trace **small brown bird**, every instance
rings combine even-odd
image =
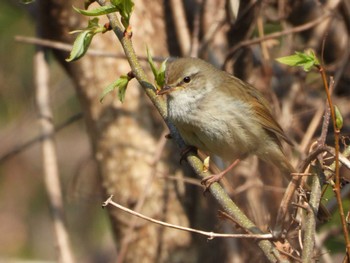
[[[167,94],[168,117],[175,125],[186,143],[199,149],[210,155],[217,155],[227,162],[231,163],[235,160],[244,158],[250,155],[256,155],[261,159],[278,167],[288,177],[294,170],[282,150],[281,141],[283,140],[290,144],[290,140],[286,137],[281,127],[272,116],[268,103],[259,91],[249,84],[223,71],[200,59],[194,58],[181,58],[167,64],[165,85],[158,94]],[[216,181],[220,176],[209,181]]]
[[[237,160],[241,160],[251,155],[256,155],[261,159],[278,167],[283,175],[290,180],[295,170],[283,152],[281,142],[291,143],[284,133],[282,129],[272,115],[269,104],[258,90],[251,85],[225,72],[198,58],[179,58],[167,64],[165,75],[165,85],[157,94],[167,94],[168,117],[175,125],[186,143],[197,148],[210,155],[215,155],[232,164],[221,173],[210,176],[203,180],[207,188],[221,178],[223,174],[233,167]],[[296,186],[285,193],[287,197],[281,205],[276,224],[275,232],[280,233],[285,216]],[[321,206],[319,216],[323,220],[329,218],[329,213],[325,207]]]

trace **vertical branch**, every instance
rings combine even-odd
[[[339,157],[339,135],[340,131],[337,127],[336,123],[336,119],[334,107],[331,98],[327,79],[325,71],[323,67],[319,66],[318,68],[322,78],[326,93],[331,115],[334,132],[335,142],[335,184],[333,190],[335,193],[338,204],[339,214],[340,214],[344,237],[346,244],[346,256],[349,261],[350,259],[350,242],[349,235],[342,202],[340,190]]]
[[[52,215],[57,245],[57,250],[59,257],[59,262],[70,263],[74,263],[73,255],[71,248],[68,234],[66,228],[64,218],[64,211],[62,195],[60,185],[55,143],[54,144],[53,135],[55,131],[52,121],[52,114],[49,102],[49,71],[47,62],[45,56],[45,52],[43,48],[38,48],[34,57],[34,66],[35,72],[34,74],[36,90],[36,102],[38,110],[38,117],[42,132],[43,137],[42,144],[43,165],[45,185],[49,199],[49,203]]]
[[[316,218],[321,197],[322,188],[319,176],[322,172],[320,168],[320,164],[318,162],[314,165],[311,165],[312,181],[310,198],[307,211],[304,237],[303,244],[302,262],[309,263],[313,262],[314,250],[315,245],[316,225]]]

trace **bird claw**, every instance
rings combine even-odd
[[[196,153],[197,152],[197,148],[193,146],[187,146],[186,148],[181,151],[180,163],[181,165],[183,160],[184,161],[188,154],[188,153],[192,151]]]
[[[202,179],[201,183],[204,187],[205,188],[204,193],[208,192],[210,187],[213,183],[219,182],[221,180],[225,173],[224,173],[220,172],[222,173],[210,175]]]

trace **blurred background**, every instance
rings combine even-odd
[[[128,86],[124,103],[119,102],[116,93],[108,94],[103,103],[99,103],[99,97],[106,86],[130,70],[120,45],[113,32],[98,35],[92,40],[91,49],[101,52],[96,55],[88,54],[76,62],[68,63],[64,60],[70,53],[61,44],[72,44],[76,35],[70,35],[70,31],[86,27],[88,19],[74,12],[72,5],[83,9],[83,1],[46,0],[25,5],[17,1],[0,1],[0,80],[0,262],[59,262],[55,234],[44,177],[43,156],[41,147],[42,133],[36,101],[35,71],[34,58],[37,45],[44,48],[49,70],[49,95],[53,126],[61,127],[54,135],[58,169],[63,198],[66,223],[71,249],[77,262],[266,262],[253,241],[208,239],[200,236],[165,228],[137,219],[114,208],[101,209],[102,202],[112,193],[117,202],[151,217],[176,224],[217,232],[233,232],[240,231],[232,223],[218,215],[219,207],[210,195],[203,196],[200,180],[185,163],[179,164],[180,151],[173,142],[164,138],[167,130],[160,117],[135,80]],[[149,67],[145,60],[147,46],[160,61],[168,57],[193,56],[200,57],[242,78],[261,90],[271,103],[275,116],[294,144],[293,148],[286,147],[286,152],[296,166],[306,156],[310,145],[320,136],[325,102],[325,95],[319,73],[315,71],[309,73],[277,64],[275,58],[312,48],[324,61],[327,74],[334,77],[334,100],[344,118],[344,126],[341,133],[346,146],[350,129],[349,120],[349,57],[350,1],[282,0],[255,1],[211,0],[160,1],[136,0],[131,22],[135,50],[152,80]],[[258,226],[266,231],[273,223],[285,184],[278,171],[252,158],[242,163],[224,183],[226,190]],[[345,248],[337,215],[330,222],[319,227],[317,255],[324,262],[337,262],[337,253],[343,253]],[[279,34],[264,41],[252,41],[271,34]],[[348,170],[342,169],[343,183],[347,182]],[[334,139],[330,131],[327,142],[331,147]],[[100,17],[100,25],[107,22],[106,17]],[[327,196],[332,200],[332,190]],[[344,205],[348,205],[346,193]]]

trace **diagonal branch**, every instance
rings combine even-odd
[[[107,14],[109,21],[123,48],[136,79],[138,80],[145,92],[157,109],[169,128],[173,139],[177,143],[180,148],[184,148],[186,145],[173,124],[168,120],[167,115],[166,105],[165,101],[158,97],[155,92],[156,90],[154,86],[148,80],[145,73],[142,68],[135,53],[131,39],[130,27],[126,33],[119,21],[116,14]],[[218,183],[215,183],[210,186],[210,191],[214,197],[228,214],[234,218],[237,222],[251,233],[254,234],[264,234],[238,207],[229,197],[223,189]],[[257,242],[267,258],[271,262],[276,262],[281,260],[281,255],[272,243],[267,240],[259,240]],[[209,173],[203,171],[203,164],[199,158],[191,153],[187,154],[187,160],[196,173],[203,178],[209,175]],[[98,2],[101,6],[106,4],[106,0],[98,0]]]

